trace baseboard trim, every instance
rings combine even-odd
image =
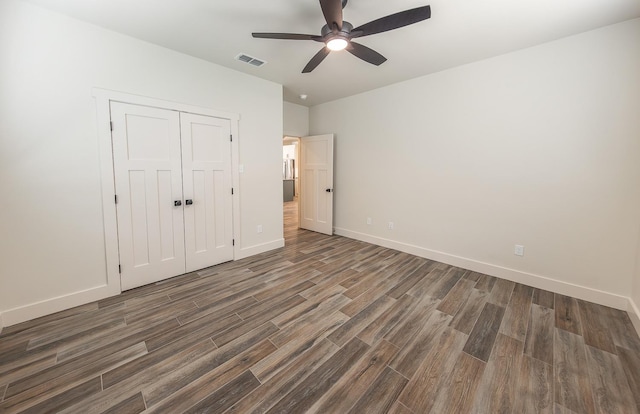
[[[335,234],[412,254],[421,257],[485,274],[542,289],[622,310],[627,310],[629,305],[629,298],[624,296],[561,281],[548,277],[534,274],[478,261],[397,241],[382,238],[342,228],[334,228]]]
[[[0,312],[0,331],[6,327],[61,311],[119,294],[119,290],[107,285],[103,285],[85,290],[10,309]],[[284,247],[284,238],[274,241],[241,249],[235,260],[237,260],[255,255],[279,248]]]
[[[276,240],[262,244],[247,247],[240,249],[239,254],[235,259],[236,260],[242,259],[259,254],[272,250],[284,247],[285,243],[284,237],[280,239]]]
[[[629,297],[627,312],[639,336],[640,336],[640,309],[634,301],[630,298]]]
[[[6,327],[37,318],[48,315],[109,297],[120,292],[114,293],[112,289],[107,285],[101,286],[45,300],[15,308],[3,311],[0,315],[0,322]]]

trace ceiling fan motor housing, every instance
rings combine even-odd
[[[338,35],[342,35],[346,37],[348,36],[353,28],[352,24],[346,21],[343,21],[341,30]],[[321,30],[321,35],[323,38],[332,33],[333,31],[328,25],[324,25]]]

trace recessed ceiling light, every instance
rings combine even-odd
[[[299,99],[306,100],[308,96],[306,94],[302,94],[298,96],[301,98]]]

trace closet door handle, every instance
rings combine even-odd
[[[186,201],[185,199],[185,204],[187,205],[191,205],[193,204],[193,200],[191,199],[187,199]]]
[[[174,206],[181,206],[182,204],[181,200],[175,200],[174,202]]]

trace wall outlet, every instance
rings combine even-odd
[[[524,246],[522,245],[515,245],[514,252],[515,255],[520,256],[524,256]]]
[[[372,219],[369,217],[367,217],[366,222],[367,225],[371,225],[372,223]]]
[[[392,222],[388,222],[388,229],[393,230],[394,228],[394,223]]]
[[[240,173],[244,173],[244,165],[242,164],[241,163],[238,167],[239,174]]]
[[[262,233],[263,231],[263,226],[261,225],[257,225],[257,233]]]

